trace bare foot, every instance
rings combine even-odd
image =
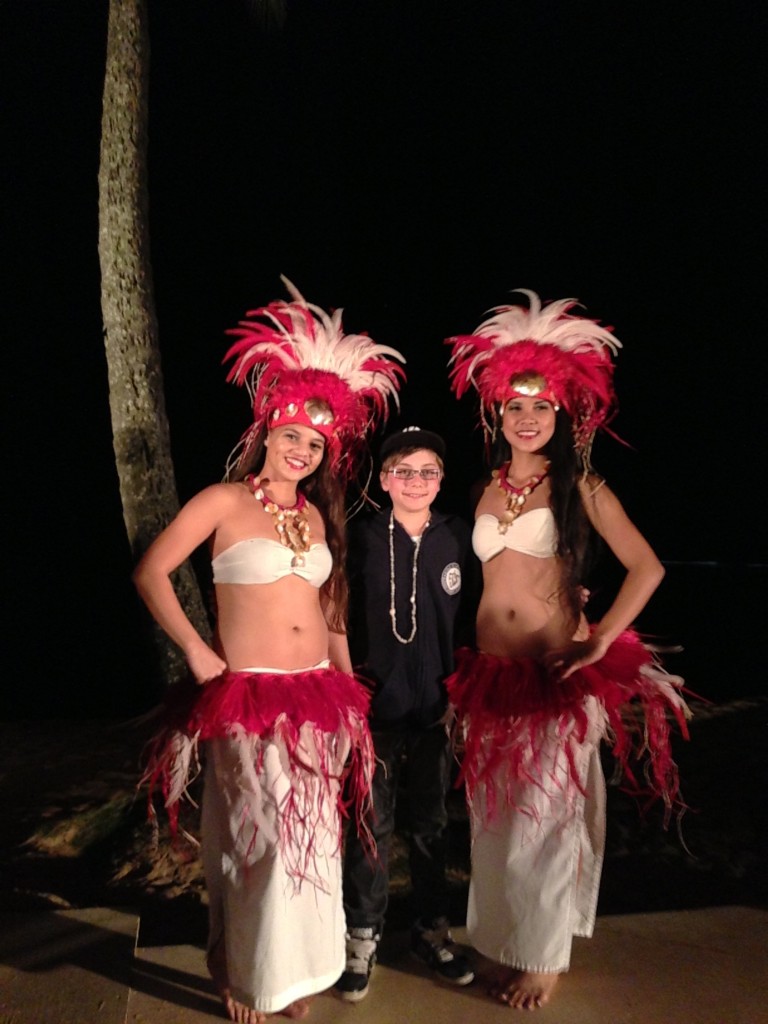
[[[229,1019],[236,1024],[266,1024],[266,1015],[235,1000],[232,996],[228,986],[225,944],[223,938],[209,952],[207,958],[207,965],[217,991],[221,999]]]
[[[515,969],[501,969],[489,986],[489,994],[500,1001],[514,1008],[531,1010],[544,1006],[549,1000],[559,979],[559,973],[540,973],[523,971]]]
[[[313,997],[307,997],[295,1001],[280,1012],[281,1015],[294,1020],[301,1020],[307,1017],[310,1011],[310,1005]]]

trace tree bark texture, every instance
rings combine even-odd
[[[99,172],[99,254],[101,270],[101,295],[114,448],[125,524],[133,556],[137,559],[180,508],[171,456],[149,250],[147,166],[149,47],[147,0],[110,0]],[[206,640],[210,632],[196,577],[188,561],[175,573],[175,587],[187,614]],[[162,674],[169,682],[183,671],[181,655],[159,630],[156,634]]]

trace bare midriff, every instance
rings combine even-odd
[[[502,657],[540,657],[549,650],[562,646],[582,632],[583,626],[575,620],[562,587],[562,568],[558,557],[538,558],[509,549],[501,552],[483,565],[483,593],[478,610],[476,640],[479,651]]]
[[[298,576],[288,576],[275,582],[266,584],[216,584],[218,648],[232,672],[251,667],[297,670],[311,667],[328,658],[328,628],[320,603],[320,590]]]

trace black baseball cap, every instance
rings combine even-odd
[[[417,426],[408,426],[390,435],[383,440],[380,450],[380,457],[382,461],[401,450],[410,449],[426,449],[434,452],[444,461],[446,448],[444,440],[437,434],[431,431],[423,429]]]

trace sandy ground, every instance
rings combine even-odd
[[[194,848],[187,843],[174,851],[164,826],[156,836],[146,820],[146,795],[135,791],[142,754],[152,726],[105,721],[0,723],[0,792],[4,822],[0,842],[0,908],[166,905],[169,900],[199,918],[205,899],[200,863]],[[684,909],[729,904],[768,907],[768,698],[752,698],[715,705],[695,705],[690,742],[675,745],[689,811],[665,832],[658,808],[641,817],[636,804],[615,786],[610,787],[608,845],[598,912],[608,914]],[[450,872],[456,921],[463,917],[469,869],[469,835],[461,791],[450,797]],[[399,829],[393,862],[391,920],[407,916],[408,885],[405,830]],[[197,832],[197,815],[193,810],[184,822],[192,833]]]

